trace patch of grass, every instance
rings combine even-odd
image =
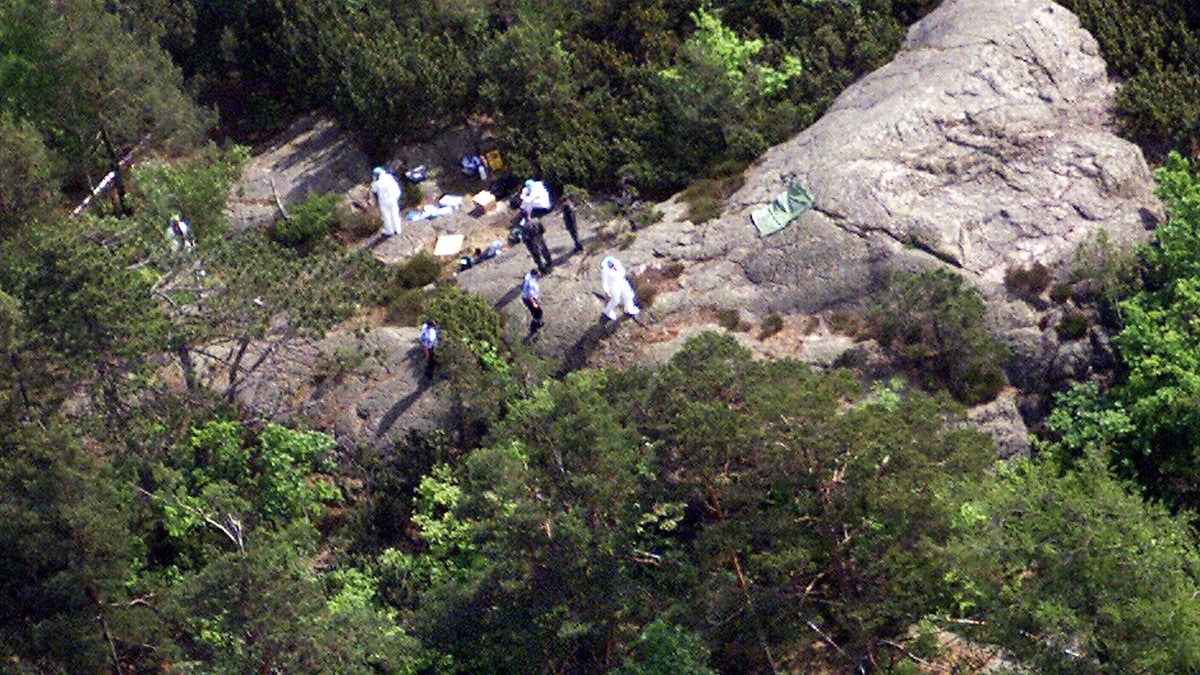
[[[1076,310],[1070,310],[1065,313],[1055,328],[1057,335],[1061,341],[1072,341],[1080,339],[1086,335],[1089,326],[1089,322],[1086,316],[1083,312]]]
[[[629,231],[621,236],[618,243],[618,248],[622,250],[628,249],[636,240],[636,235]]]
[[[724,308],[717,311],[716,319],[718,324],[729,331],[744,331],[747,327],[742,320],[740,313],[736,308]]]
[[[652,305],[658,293],[658,286],[654,279],[648,275],[638,275],[630,278],[630,282],[634,290],[636,301],[639,307],[643,310],[649,309]]]
[[[766,315],[761,322],[758,339],[763,340],[771,336],[780,332],[784,326],[784,321],[780,315],[772,312]]]
[[[442,275],[442,264],[430,254],[422,251],[402,264],[396,267],[394,277],[396,285],[403,289],[419,289],[437,281]]]
[[[680,277],[685,270],[685,265],[682,263],[677,261],[669,263],[662,268],[662,273],[665,278],[672,279],[676,279]]]
[[[1057,283],[1052,286],[1049,293],[1050,299],[1057,304],[1064,304],[1071,296],[1071,285],[1067,283]]]
[[[689,205],[685,216],[692,222],[698,224],[711,220],[719,216],[724,201],[741,187],[744,182],[744,175],[740,172],[715,178],[706,178],[695,181],[684,190],[681,198]]]
[[[1051,284],[1051,277],[1049,269],[1040,262],[1036,262],[1028,267],[1015,266],[1008,269],[1005,275],[1005,285],[1009,292],[1017,297],[1028,301],[1037,298]]]

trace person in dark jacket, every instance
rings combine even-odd
[[[574,252],[577,253],[584,251],[579,239],[577,225],[576,215],[573,204],[569,196],[563,196],[561,202],[564,227],[570,235],[574,243]]]
[[[540,219],[536,218],[525,218],[522,222],[522,238],[536,266],[543,275],[551,271],[552,263],[551,255],[544,238],[545,229]]]

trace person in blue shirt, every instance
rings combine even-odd
[[[543,315],[543,309],[541,303],[541,294],[540,283],[541,273],[535,266],[525,275],[521,293],[521,299],[529,311],[532,319],[529,330],[530,336],[544,326]]]
[[[439,330],[436,321],[430,317],[421,325],[420,340],[423,348],[425,369],[424,372],[426,378],[431,380],[436,366],[436,350],[440,337]]]

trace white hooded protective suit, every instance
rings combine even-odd
[[[378,166],[374,172],[374,179],[370,187],[371,192],[374,196],[383,221],[383,235],[388,236],[400,234],[402,222],[399,203],[402,195],[401,187],[394,176],[390,172]]]
[[[531,179],[526,181],[522,190],[520,198],[521,209],[528,217],[534,209],[542,209],[549,210],[551,207],[551,198],[548,190],[542,181],[536,181]]]
[[[606,256],[601,264],[601,280],[603,290],[608,299],[603,312],[605,316],[611,320],[617,320],[617,307],[623,304],[625,312],[631,316],[636,316],[641,312],[635,303],[634,291],[626,275],[625,269],[619,260],[612,256]]]

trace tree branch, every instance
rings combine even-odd
[[[226,536],[237,548],[240,553],[245,553],[241,520],[229,514],[220,515],[228,524],[221,524],[206,512],[177,500],[170,500],[157,494],[148,491],[140,486],[137,486],[137,490],[144,495],[152,499],[171,504],[199,516],[203,521]]]

